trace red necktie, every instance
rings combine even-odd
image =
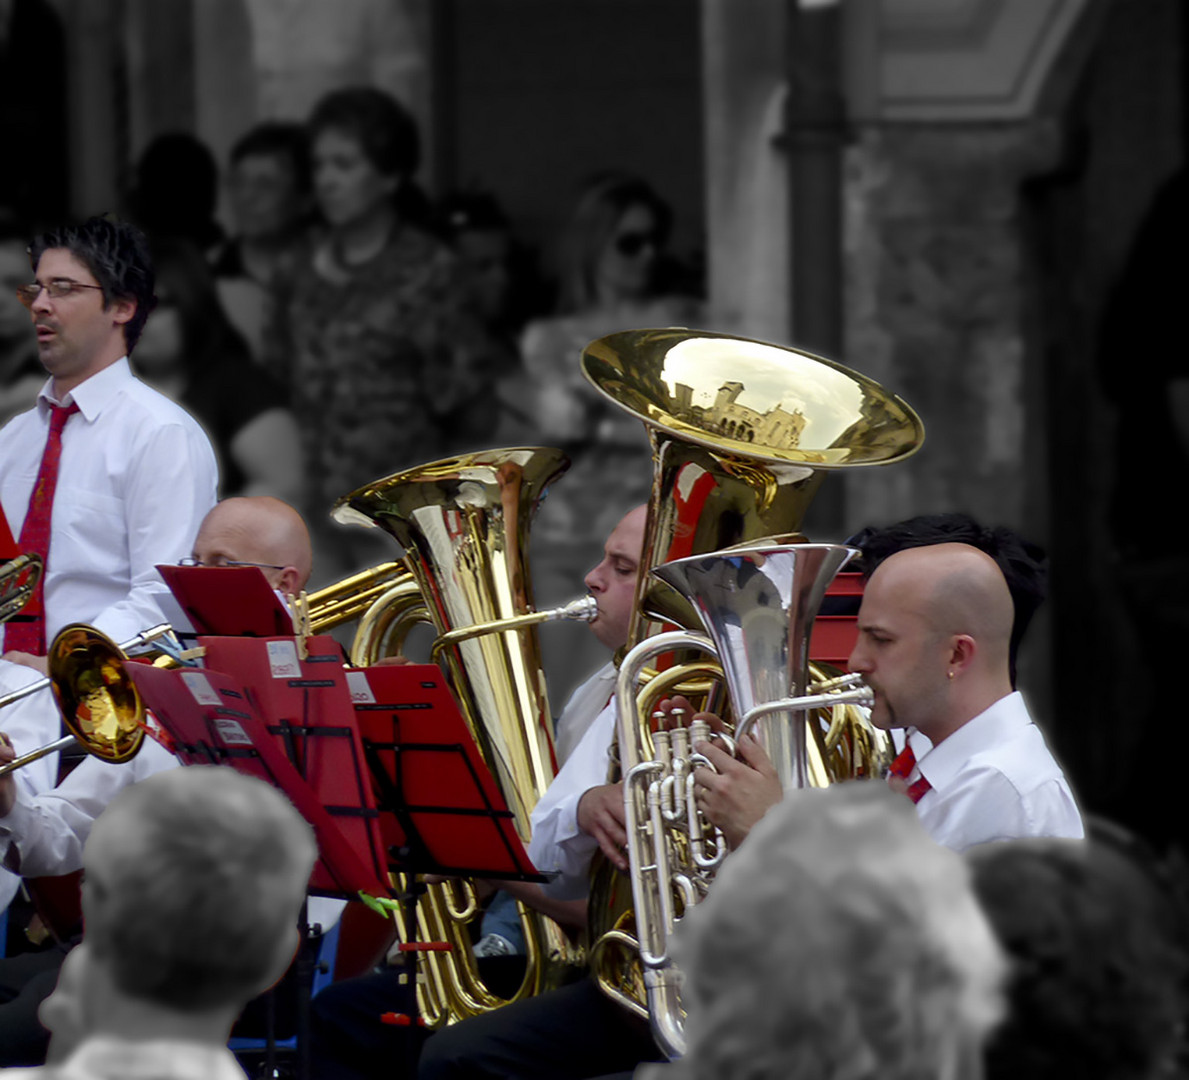
[[[906,781],[916,765],[916,758],[911,746],[906,744],[904,748],[894,761],[889,770],[889,776],[895,776]],[[907,786],[906,793],[915,805],[931,787],[929,781],[922,776],[918,780]]]
[[[22,622],[11,622],[5,630],[5,650],[18,650],[41,656],[46,654],[43,594],[45,575],[49,568],[48,561],[53,500],[58,478],[62,433],[67,420],[80,410],[76,403],[68,407],[51,406],[49,433],[19,539],[19,547],[22,552],[40,554],[45,564],[42,577],[23,613],[32,618]]]

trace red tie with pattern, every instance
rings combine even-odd
[[[894,761],[889,770],[889,779],[894,776],[906,781],[916,765],[916,758],[911,746],[906,744],[904,748]],[[906,793],[915,805],[931,787],[929,781],[922,776],[906,787]]]
[[[40,554],[45,564],[43,575],[22,614],[33,617],[27,621],[9,623],[6,629],[4,646],[6,650],[18,650],[41,656],[46,652],[43,598],[43,588],[48,565],[52,509],[60,462],[62,433],[67,420],[80,410],[76,403],[68,407],[51,406],[49,433],[21,532],[18,546],[22,552]]]

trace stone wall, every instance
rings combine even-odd
[[[852,527],[932,511],[965,510],[984,520],[1023,527],[1028,485],[1041,479],[1031,467],[1025,435],[1028,403],[1034,381],[1025,329],[1023,246],[1018,195],[1021,180],[1050,166],[1055,140],[1050,126],[1031,124],[866,127],[848,153],[845,200],[846,362],[901,395],[924,417],[927,434],[925,446],[913,459],[886,470],[867,470],[847,478],[847,520]]]

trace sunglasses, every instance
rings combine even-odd
[[[655,232],[625,232],[615,237],[614,244],[617,252],[626,257],[634,257],[638,255],[647,247],[655,251],[659,246],[659,238]]]

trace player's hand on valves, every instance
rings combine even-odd
[[[620,870],[627,870],[628,864],[625,854],[627,839],[625,820],[623,787],[622,782],[597,786],[586,791],[579,801],[576,814],[578,827],[584,832],[595,838],[607,859]]]
[[[691,702],[682,695],[676,695],[671,698],[664,698],[658,702],[654,714],[660,727],[665,730],[670,730],[676,727],[688,726],[695,720],[705,720],[713,732],[725,732],[725,725],[722,719],[714,713],[702,711],[693,714]]]
[[[722,831],[731,848],[736,848],[765,813],[783,798],[781,782],[769,757],[757,740],[747,734],[737,745],[740,761],[706,740],[697,743],[694,749],[713,763],[714,770],[704,767],[697,768],[695,774],[695,798],[699,807],[710,821]]]

